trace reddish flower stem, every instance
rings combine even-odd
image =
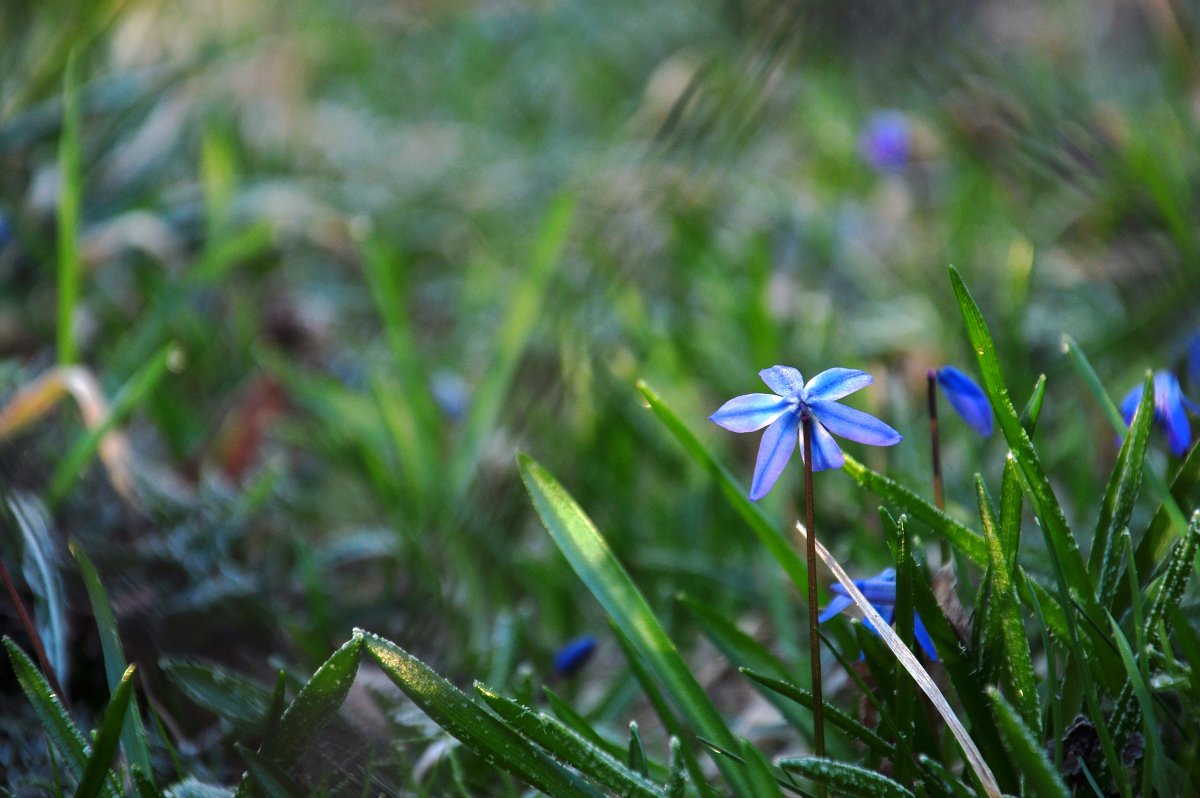
[[[806,411],[802,416],[805,496],[808,598],[809,620],[809,638],[813,702],[814,752],[817,757],[825,757],[825,744],[823,714],[823,700],[818,612],[817,577],[812,456],[813,421]]]
[[[932,369],[927,372],[927,383],[929,418],[931,442],[932,464],[934,497],[937,508],[944,511],[945,506],[940,449],[940,440],[938,420],[938,406],[936,388],[936,372]],[[948,542],[944,538],[939,541],[942,566],[949,562],[950,554]]]

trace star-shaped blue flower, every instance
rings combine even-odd
[[[854,583],[884,620],[890,625],[894,619],[896,598],[895,569],[889,568],[869,579],[854,580]],[[819,617],[819,622],[824,623],[855,604],[840,583],[834,583],[829,587],[835,596]],[[914,613],[914,637],[919,647],[929,656],[930,660],[936,662],[938,658],[932,639],[919,616]],[[872,632],[879,634],[870,621],[863,618],[864,625]]]
[[[951,405],[966,422],[981,435],[986,437],[991,435],[993,427],[993,419],[990,404],[985,393],[972,379],[959,369],[946,365],[936,371],[936,380],[946,395]]]
[[[1191,445],[1192,439],[1187,410],[1200,414],[1200,407],[1183,395],[1179,380],[1169,371],[1159,371],[1154,376],[1154,414],[1153,423],[1167,433],[1169,449],[1177,457],[1182,457]],[[1131,423],[1139,401],[1142,390],[1140,386],[1135,386],[1126,394],[1121,404],[1121,414],[1127,426]]]
[[[845,458],[830,433],[861,443],[880,446],[891,446],[902,440],[902,436],[889,426],[871,415],[848,407],[835,401],[873,383],[873,378],[864,371],[842,368],[828,369],[805,383],[801,373],[795,368],[777,365],[760,371],[759,376],[775,394],[755,393],[736,397],[728,401],[711,416],[711,420],[728,430],[741,433],[751,432],[767,427],[760,444],[750,494],[750,500],[758,500],[767,494],[785,468],[802,435],[802,418],[807,415],[813,420],[812,467],[814,471],[842,468]]]

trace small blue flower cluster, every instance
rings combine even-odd
[[[871,579],[853,580],[855,584],[872,606],[889,625],[894,621],[896,598],[895,570],[889,567]],[[824,623],[854,605],[845,588],[840,583],[833,583],[830,589],[836,595],[819,616],[819,622]],[[926,628],[918,615],[914,612],[914,635],[916,642],[932,661],[936,662],[938,658],[935,646]],[[879,634],[869,620],[864,620],[864,625],[873,632]]]

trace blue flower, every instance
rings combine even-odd
[[[759,375],[774,394],[757,393],[740,396],[728,401],[711,416],[711,420],[728,430],[741,433],[752,432],[766,427],[759,449],[750,494],[750,500],[757,500],[766,495],[781,474],[802,436],[802,420],[806,415],[813,420],[813,471],[842,468],[845,458],[830,433],[864,444],[886,446],[897,444],[903,438],[894,429],[871,415],[848,407],[835,401],[872,383],[874,379],[864,371],[835,367],[819,374],[805,384],[801,373],[794,368],[778,365],[760,371]]]
[[[578,672],[590,659],[594,653],[598,643],[595,638],[589,635],[585,635],[569,642],[563,646],[556,652],[554,660],[554,670],[559,676],[568,677]]]
[[[1191,445],[1192,439],[1187,410],[1200,414],[1200,407],[1183,395],[1178,379],[1170,371],[1159,371],[1154,376],[1154,424],[1167,433],[1169,449],[1177,457],[1183,456]],[[1142,387],[1136,386],[1126,394],[1121,404],[1121,414],[1127,426],[1131,423],[1141,395]]]
[[[853,580],[855,584],[874,608],[889,625],[894,621],[896,597],[895,569],[889,568],[869,579]],[[819,622],[824,623],[855,604],[840,583],[834,583],[829,587],[835,595],[829,604],[820,614]],[[929,656],[930,660],[936,662],[938,658],[933,642],[918,614],[914,613],[914,637],[920,648]],[[870,621],[864,618],[863,623],[869,630],[878,635],[878,633]]]
[[[963,372],[952,366],[944,366],[936,371],[936,378],[952,406],[965,421],[981,435],[986,437],[991,435],[993,428],[992,410],[986,394],[974,381]]]
[[[871,115],[859,136],[858,145],[860,156],[875,170],[881,172],[893,172],[902,169],[908,162],[912,147],[912,138],[911,127],[905,113],[894,110],[878,111]]]

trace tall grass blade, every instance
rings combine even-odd
[[[537,789],[553,796],[581,796],[600,798],[601,794],[590,785],[552,759],[531,742],[490,714],[426,665],[393,643],[370,633],[357,631],[356,638],[360,635],[367,653],[393,682],[423,711],[451,735],[495,765],[511,773]]]
[[[236,748],[246,766],[250,777],[269,798],[303,798],[308,794],[298,786],[283,769],[263,756],[237,743]]]
[[[91,753],[85,765],[83,775],[74,794],[75,798],[96,798],[104,788],[110,773],[110,768],[117,750],[131,705],[133,682],[136,666],[130,665],[120,677],[104,712],[101,724]]]
[[[165,674],[189,699],[218,716],[245,730],[255,733],[262,733],[265,728],[272,693],[267,688],[239,674],[219,666],[167,657],[160,660],[159,664]]]
[[[99,634],[107,679],[114,696],[122,680],[129,672],[114,613],[108,597],[101,583],[95,568],[87,554],[77,542],[71,541],[69,547],[78,564],[89,598]],[[127,710],[129,717],[122,734],[122,746],[129,761],[147,773],[153,772],[147,741],[136,698],[130,695]]]
[[[65,591],[61,574],[61,555],[47,509],[34,495],[17,492],[9,492],[0,487],[0,526],[12,529],[20,541],[21,573],[27,586],[34,595],[33,628],[35,651],[41,646],[46,660],[47,676],[51,682],[60,685],[68,680],[70,660],[67,649],[68,634]]]
[[[893,521],[887,511],[881,511],[888,534],[896,569],[896,600],[894,612],[896,634],[903,645],[910,650],[915,649],[913,585],[916,575],[907,527],[907,516],[903,515]],[[899,734],[910,740],[917,739],[916,712],[916,693],[900,679],[894,694],[894,708],[893,713]],[[894,777],[897,782],[911,789],[916,779],[915,762],[911,756],[898,756],[894,761]]]
[[[780,787],[776,776],[770,764],[764,755],[750,742],[742,740],[741,752],[750,786],[756,798],[783,798],[783,793]]]
[[[1031,438],[1035,434],[1036,427],[1044,402],[1046,382],[1046,376],[1042,373],[1036,382],[1030,397],[1020,415],[1020,423],[1022,427]]]
[[[560,484],[536,462],[522,454],[519,458],[521,475],[539,516],[569,563],[644,661],[657,680],[696,732],[728,750],[736,749],[737,742],[722,718],[700,686],[645,600],[594,525]],[[744,775],[736,763],[718,757],[716,763],[732,789],[739,795],[750,795]]]

